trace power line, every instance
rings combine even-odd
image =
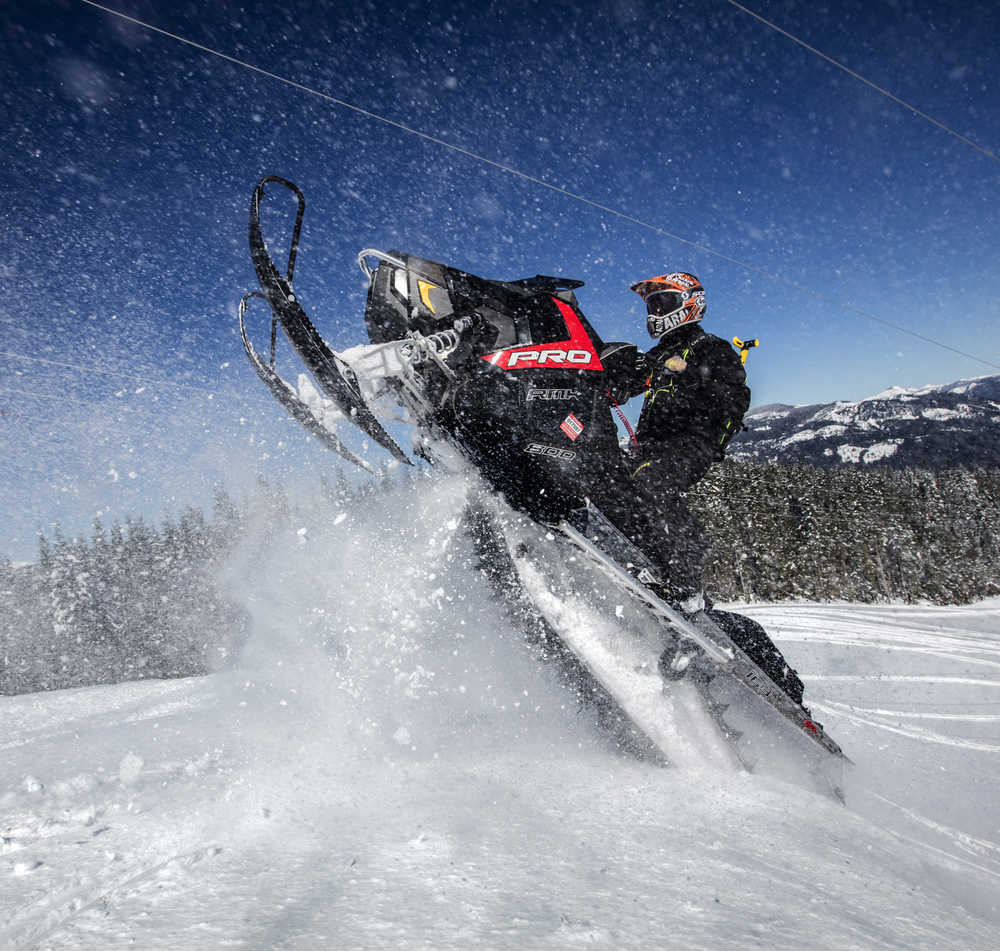
[[[7,357],[20,360],[42,363],[48,365],[77,370],[87,373],[94,373],[131,380],[145,386],[150,385],[166,385],[202,393],[206,392],[199,385],[182,383],[163,378],[151,378],[119,371],[107,370],[93,364],[83,365],[60,361],[9,351],[0,351],[0,357]]]
[[[120,403],[116,405],[105,402],[100,404],[94,400],[83,400],[59,394],[49,394],[5,388],[0,388],[0,394],[46,400],[82,406],[102,412],[111,409],[120,416],[136,416],[151,420],[162,420],[165,413],[172,412],[165,405],[160,413],[149,409],[138,408],[126,403]],[[18,412],[15,406],[14,412]]]
[[[146,438],[141,434],[137,434],[134,428],[128,428],[119,424],[102,421],[99,427],[95,430],[90,420],[49,417],[40,417],[27,414],[15,407],[11,410],[0,409],[0,423],[22,422],[40,424],[27,429],[28,436],[38,436],[50,428],[58,427],[75,431],[85,430],[92,443],[96,444],[98,439],[104,440],[112,434],[118,434],[118,438],[125,444],[135,444],[139,438]],[[19,433],[25,433],[22,428]]]
[[[871,81],[855,71],[769,20],[758,14],[734,0],[724,0],[729,4],[762,23],[812,53],[915,114],[921,118],[996,161],[1000,161],[1000,156],[980,145],[882,87]]]
[[[138,431],[134,428],[125,428],[123,419],[119,415],[112,424],[102,419],[96,429],[92,419],[75,418],[41,417],[27,414],[16,405],[9,408],[0,407],[0,422],[21,420],[76,429],[84,427],[91,436],[104,434],[106,432],[117,432],[128,435],[130,439],[145,438],[152,434]],[[161,423],[165,421],[175,423],[189,432],[190,428],[186,422],[167,415],[157,415],[141,411],[129,411]],[[200,425],[202,431],[207,431],[207,425],[203,421]],[[162,436],[162,428],[154,435]],[[72,401],[79,403],[83,401]]]
[[[1000,365],[917,332],[867,311],[842,302],[820,292],[747,263],[622,211],[545,181],[522,171],[408,126],[308,86],[125,14],[91,0],[80,0],[85,4],[183,44],[354,112],[522,179],[683,244],[803,293],[940,348],[995,369],[1000,369]],[[752,11],[739,8],[756,17]]]
[[[10,410],[0,408],[0,422],[16,421],[24,421],[44,424],[44,426],[58,426],[76,429],[86,427],[89,433],[93,433],[91,422],[83,419],[63,419],[52,417],[39,417],[27,414],[16,407]],[[128,435],[131,439],[135,438],[135,432],[113,424],[102,423],[99,431],[102,435],[107,432],[113,431]]]

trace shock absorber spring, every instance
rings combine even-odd
[[[409,359],[413,365],[418,365],[430,359],[441,361],[452,353],[457,347],[462,335],[476,323],[477,315],[456,320],[452,327],[427,336],[414,335],[409,342],[410,348]]]

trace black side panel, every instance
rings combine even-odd
[[[366,325],[371,342],[378,343],[404,338],[411,331],[417,331],[426,336],[451,327],[455,320],[464,315],[457,312],[449,284],[449,273],[455,270],[444,265],[392,250],[390,257],[406,262],[407,268],[399,268],[387,261],[382,261],[374,273],[370,285],[365,315]]]
[[[597,483],[626,477],[619,470],[617,436],[607,397],[607,380],[599,356],[605,346],[579,309],[573,290],[580,282],[541,277],[514,282],[493,281],[395,250],[387,255],[406,268],[384,259],[373,274],[366,310],[366,324],[373,343],[402,338],[415,331],[427,336],[451,327],[457,319],[478,314],[477,328],[447,360],[455,372],[451,378],[428,364],[422,369],[429,394],[437,408],[433,422],[462,446],[483,476],[515,506],[541,518],[556,520],[581,505]]]
[[[530,315],[543,312],[558,319],[547,303],[540,309],[538,304],[556,296],[573,306],[599,350],[602,342],[579,310],[573,289],[583,285],[580,281],[542,276],[510,282],[488,280],[443,264],[398,251],[390,251],[387,256],[406,264],[405,271],[387,260],[382,260],[372,276],[367,300],[365,318],[369,338],[373,344],[402,338],[414,330],[426,336],[451,327],[455,320],[477,312],[496,327],[497,337],[489,343],[494,348],[549,342],[560,338],[566,327],[560,322],[548,330],[533,322]]]

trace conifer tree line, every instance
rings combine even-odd
[[[193,507],[156,528],[137,517],[106,527],[97,519],[90,539],[67,539],[58,528],[51,537],[40,536],[38,562],[21,568],[0,563],[0,695],[149,678],[180,677],[203,673],[217,666],[231,642],[238,639],[243,619],[221,594],[214,581],[242,520],[229,496],[217,493],[212,520]]]
[[[249,631],[249,617],[227,594],[229,562],[235,546],[240,544],[243,564],[266,564],[266,551],[278,532],[288,532],[390,485],[382,473],[375,482],[352,487],[339,470],[332,479],[321,478],[319,496],[299,505],[290,503],[282,487],[260,480],[253,494],[238,506],[224,490],[215,493],[211,517],[193,506],[156,527],[137,517],[107,527],[95,520],[91,537],[67,539],[57,528],[51,538],[40,535],[38,562],[20,567],[0,560],[0,696],[127,681],[201,675],[226,666],[236,657]],[[244,590],[248,582],[244,577],[236,583]]]
[[[728,460],[712,469],[689,499],[706,530],[709,542],[705,581],[707,590],[720,600],[767,601],[794,599],[869,602],[890,600],[958,604],[1000,594],[1000,469],[946,470],[870,468],[824,468]]]
[[[351,486],[340,472],[323,481],[317,498],[292,505],[281,488],[262,481],[252,499],[237,506],[225,492],[217,492],[210,517],[192,507],[156,528],[135,517],[107,528],[97,521],[90,539],[66,539],[57,529],[51,538],[41,536],[38,563],[18,567],[0,561],[0,695],[142,679],[200,675],[227,665],[237,656],[249,630],[249,617],[226,593],[226,575],[234,547],[240,545],[242,564],[267,564],[266,551],[278,532],[289,532],[414,479],[410,471]],[[705,527],[709,545],[704,583],[717,600],[922,601],[952,605],[1000,594],[1000,470],[826,469],[728,460],[714,468],[691,495],[692,506]]]

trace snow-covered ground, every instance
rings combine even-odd
[[[470,560],[447,485],[315,527],[269,552],[269,570],[241,594],[254,616],[254,634],[239,670],[206,678],[102,687],[0,699],[0,947],[69,949],[334,948],[630,948],[995,949],[1000,914],[1000,599],[964,608],[790,604],[746,608],[770,630],[807,683],[807,702],[854,761],[845,805],[760,776],[666,769],[626,758],[608,745],[593,722],[513,633]]]

